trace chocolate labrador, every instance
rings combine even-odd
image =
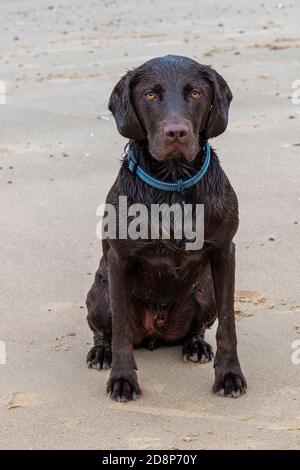
[[[203,363],[213,360],[212,348],[204,339],[205,331],[218,317],[217,349],[214,361],[215,375],[213,390],[218,395],[237,397],[246,392],[246,381],[242,373],[238,358],[234,311],[235,251],[233,239],[238,227],[238,203],[236,195],[220,165],[216,154],[206,141],[225,132],[232,94],[225,80],[212,68],[185,57],[169,55],[150,60],[123,76],[113,89],[109,102],[109,110],[113,113],[119,133],[129,139],[118,176],[108,194],[106,203],[116,209],[117,222],[124,221],[120,212],[120,200],[126,196],[127,208],[136,203],[148,208],[152,205],[190,205],[192,222],[195,222],[195,207],[199,204],[204,205],[204,242],[198,249],[186,249],[186,236],[175,236],[176,226],[175,219],[171,217],[170,237],[139,237],[124,236],[119,228],[114,237],[109,234],[109,218],[105,219],[106,236],[103,240],[103,256],[93,284],[87,296],[88,322],[94,334],[94,346],[87,355],[88,366],[100,369],[112,368],[106,389],[111,398],[121,402],[135,399],[141,392],[136,373],[137,368],[133,353],[134,348],[144,346],[152,350],[162,345],[183,344],[183,356],[185,360]],[[132,219],[128,213],[125,217],[125,224],[129,224]]]

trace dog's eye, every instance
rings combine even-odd
[[[152,101],[156,99],[157,97],[157,95],[153,92],[148,92],[144,94],[146,95],[145,96],[147,100]]]
[[[192,90],[191,95],[192,98],[195,99],[199,98],[200,94],[200,92],[196,90]]]

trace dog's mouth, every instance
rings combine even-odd
[[[155,159],[162,161],[178,160],[193,161],[197,155],[197,151],[196,146],[189,146],[178,143],[179,144],[174,144],[164,145],[159,151],[155,152],[151,152]]]
[[[174,143],[172,144],[168,144],[164,145],[164,152],[166,157],[172,157],[172,156],[176,158],[178,156],[184,156],[187,154],[188,146],[185,144],[178,143]]]
[[[182,151],[178,149],[175,149],[170,152],[166,153],[163,155],[163,159],[167,161],[175,159],[175,160],[184,159],[186,158],[185,153]]]

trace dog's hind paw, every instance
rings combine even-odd
[[[188,361],[204,363],[210,362],[213,358],[213,352],[212,347],[201,338],[196,336],[197,337],[193,337],[184,343],[182,352],[183,354],[184,361]]]
[[[98,370],[103,369],[109,369],[111,366],[112,359],[111,344],[108,342],[104,342],[97,345],[92,348],[89,352],[86,359],[87,364],[89,368],[94,368]]]

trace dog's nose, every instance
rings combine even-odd
[[[167,124],[164,129],[164,135],[166,139],[170,142],[174,142],[177,141],[181,142],[185,142],[186,139],[188,135],[189,130],[187,126],[183,124]]]

